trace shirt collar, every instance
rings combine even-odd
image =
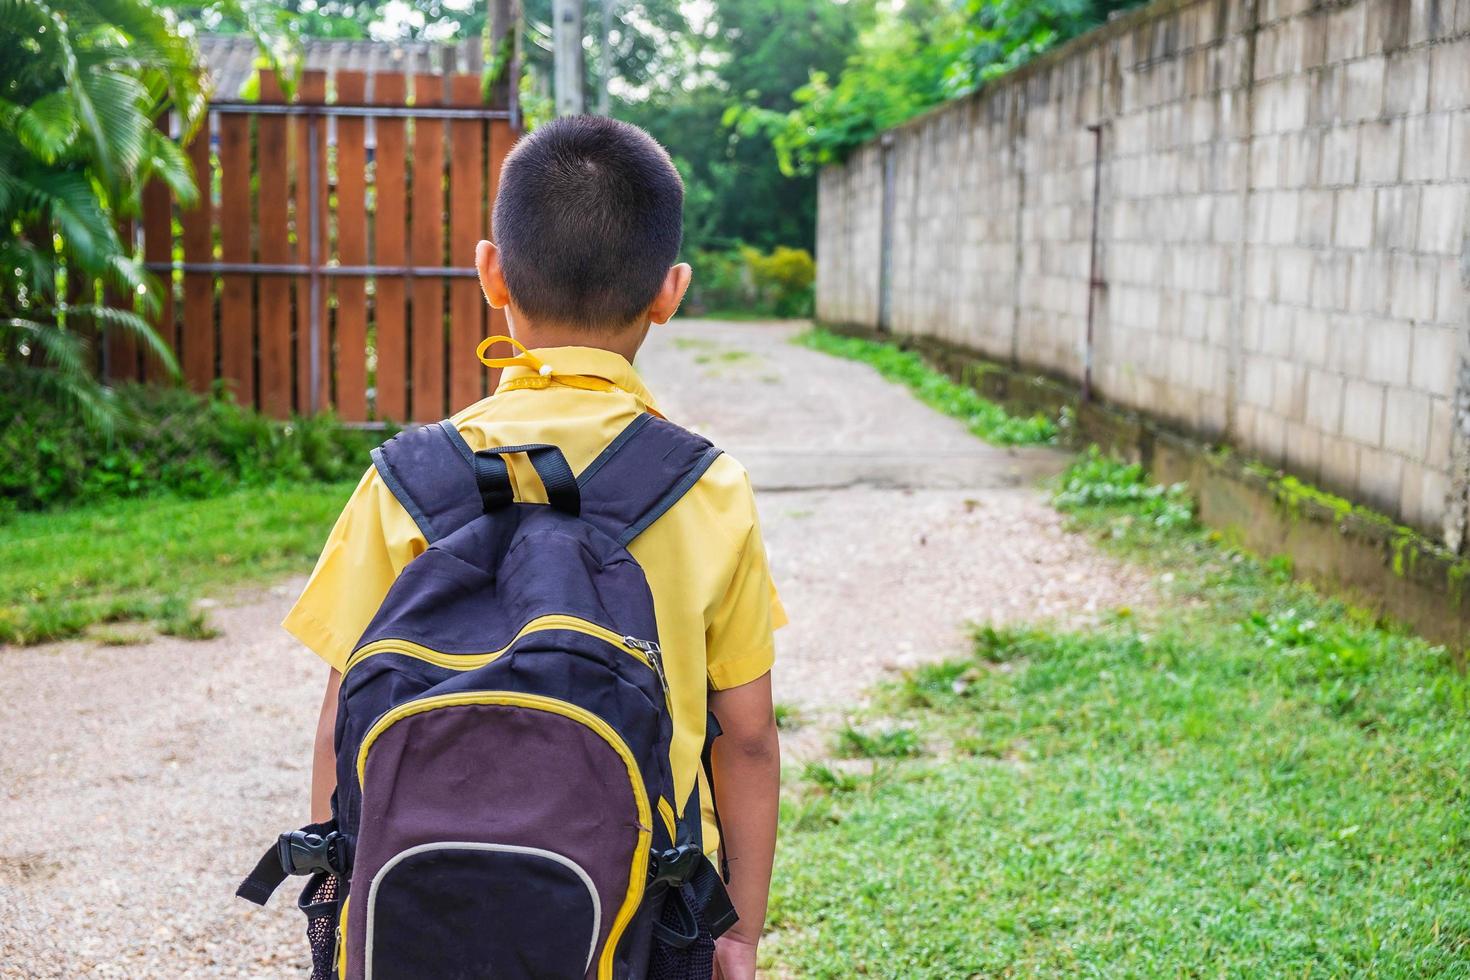
[[[550,368],[553,375],[577,375],[601,378],[633,396],[646,408],[656,408],[653,396],[629,361],[619,354],[604,349],[581,346],[534,348],[529,352]],[[531,367],[511,366],[503,370],[497,391],[508,381],[538,374]]]

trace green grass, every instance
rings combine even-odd
[[[804,722],[802,711],[795,706],[787,703],[778,702],[773,705],[773,714],[775,723],[778,729],[785,731],[797,730]]]
[[[1027,417],[1013,416],[999,405],[981,396],[971,387],[956,382],[928,365],[918,353],[901,349],[896,345],[841,335],[815,327],[796,336],[794,342],[813,350],[870,364],[885,378],[906,385],[924,404],[963,421],[974,435],[997,445],[1049,444],[1056,441],[1058,430],[1056,421],[1040,414]]]
[[[914,728],[902,727],[867,731],[848,725],[838,731],[836,738],[838,754],[850,758],[886,759],[918,757],[923,751],[922,743]]]
[[[36,643],[76,635],[94,624],[135,620],[152,620],[162,632],[196,639],[214,635],[204,615],[192,605],[195,599],[232,586],[266,581],[284,574],[309,570],[336,516],[351,491],[352,483],[308,484],[252,489],[200,501],[160,496],[65,511],[18,514],[0,526],[0,643]]]
[[[1136,976],[1470,976],[1470,685],[1445,652],[1290,581],[1287,565],[1240,554],[1170,508],[1185,505],[1180,490],[1150,491],[1139,472],[1090,455],[1064,480],[1060,500],[1074,523],[1121,556],[1150,563],[1165,595],[1158,609],[1116,611],[1089,632],[978,629],[971,658],[918,671],[882,691],[870,711],[892,730],[911,729],[937,756],[884,761],[867,776],[812,766],[786,795],[767,957],[801,977]]]

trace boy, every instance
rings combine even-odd
[[[675,263],[682,233],[682,183],[663,148],[639,128],[600,117],[569,117],[550,123],[520,141],[504,163],[493,219],[496,243],[478,242],[475,261],[486,299],[505,311],[515,337],[531,354],[504,370],[495,395],[461,412],[451,420],[472,449],[546,442],[560,447],[574,471],[580,472],[639,414],[658,410],[630,363],[651,327],[672,318],[691,279],[690,266]],[[779,781],[779,751],[771,698],[772,632],[786,620],[771,581],[748,478],[736,461],[722,454],[683,498],[629,545],[652,590],[671,698],[674,732],[671,754],[676,793],[682,801],[702,778],[701,762],[707,707],[721,724],[712,762],[724,839],[718,840],[706,807],[705,842],[728,862],[730,894],[740,919],[717,943],[715,976],[721,980],[752,979],[765,913],[774,849]],[[317,728],[311,792],[312,821],[327,820],[335,781],[333,733],[341,668],[399,572],[426,547],[426,539],[371,467],[335,525],[309,583],[282,625],[331,666]],[[510,472],[518,499],[544,503],[541,486],[522,459]]]

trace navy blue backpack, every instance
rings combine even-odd
[[[545,444],[472,451],[449,421],[405,431],[372,452],[377,471],[431,544],[397,579],[344,667],[335,732],[338,777],[333,820],[282,835],[237,893],[262,905],[288,874],[312,875],[301,897],[318,980],[709,979],[715,938],[736,920],[720,875],[703,855],[699,792],[677,801],[669,759],[672,725],[652,595],[627,546],[685,494],[720,454],[709,442],[662,419],[642,414],[575,478],[560,449]],[[550,506],[514,502],[505,456],[524,452],[545,487]]]

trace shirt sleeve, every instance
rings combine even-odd
[[[787,623],[787,616],[771,576],[767,553],[751,499],[752,518],[750,528],[729,585],[707,629],[706,642],[708,683],[713,690],[721,690],[740,686],[757,679],[771,670],[774,663],[774,631]]]
[[[375,469],[369,468],[341,513],[328,538],[310,579],[282,624],[285,629],[335,669],[341,669],[402,568],[427,547],[427,543],[408,514],[378,477]]]

